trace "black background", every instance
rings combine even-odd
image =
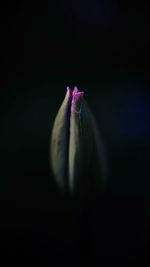
[[[149,137],[150,133],[149,116],[150,112],[149,71],[149,5],[143,2],[135,4],[131,1],[103,1],[93,0],[81,1],[58,0],[52,1],[46,6],[36,3],[27,7],[23,1],[19,4],[11,6],[6,3],[0,10],[1,60],[2,66],[0,84],[0,152],[0,245],[1,261],[22,265],[27,264],[51,265],[64,264],[68,266],[89,266],[137,266],[139,262],[141,266],[149,266],[149,194],[150,190],[149,175]],[[49,147],[52,125],[58,109],[65,94],[68,84],[72,89],[75,84],[84,92],[85,97],[97,120],[107,153],[109,169],[109,175],[104,196],[92,204],[87,203],[87,210],[83,209],[82,204],[77,206],[60,193],[52,177],[49,165]]]

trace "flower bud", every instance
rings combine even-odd
[[[68,86],[67,88],[67,92],[64,100],[60,108],[56,117],[52,131],[51,140],[51,167],[58,185],[65,191],[71,193],[81,193],[79,194],[88,193],[91,191],[98,191],[103,189],[106,173],[104,156],[103,152],[103,148],[98,132],[94,118],[83,96],[84,92],[79,92],[77,87],[74,87],[73,93]]]

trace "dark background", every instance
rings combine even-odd
[[[20,4],[11,6],[6,3],[0,10],[1,65],[0,96],[0,224],[0,260],[4,259],[5,263],[26,264],[53,265],[82,266],[84,262],[86,266],[137,266],[138,262],[142,266],[149,266],[149,224],[149,197],[150,189],[149,174],[150,159],[149,152],[150,144],[149,140],[150,130],[149,117],[150,113],[149,68],[150,57],[149,52],[149,4],[126,1],[108,0],[104,1],[92,0],[81,1],[58,0],[50,2],[45,8],[39,4],[26,6],[23,0]],[[68,85],[72,88],[76,85],[84,91],[85,97],[97,120],[107,153],[109,169],[109,175],[104,196],[87,207],[86,212],[81,205],[77,206],[60,193],[52,177],[49,165],[49,150],[50,136],[53,122],[58,109],[63,99]]]

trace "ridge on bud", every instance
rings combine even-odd
[[[98,191],[103,189],[103,187],[106,175],[105,162],[103,151],[103,146],[97,129],[95,120],[83,96],[85,92],[80,92],[75,85],[73,92],[68,86],[67,89],[66,95],[60,107],[54,122],[51,138],[51,145],[50,152],[51,164],[52,170],[58,185],[65,191],[71,193],[87,193],[94,190]]]

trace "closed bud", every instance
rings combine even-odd
[[[51,150],[50,154],[51,160],[51,165],[53,173],[58,185],[65,191],[74,194],[88,194],[91,192],[99,192],[103,190],[103,188],[106,176],[106,171],[103,147],[96,125],[95,120],[83,96],[84,92],[79,92],[77,87],[74,87],[73,93],[68,86],[67,88],[67,92],[64,100],[61,105],[55,120],[52,131],[51,140]]]

